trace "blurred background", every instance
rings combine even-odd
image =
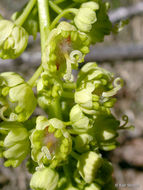
[[[112,72],[114,72],[116,76],[121,76],[124,80],[125,84],[123,88],[118,94],[118,100],[113,111],[120,120],[123,114],[129,115],[129,123],[135,126],[135,130],[121,132],[119,139],[121,146],[114,151],[113,151],[108,155],[114,166],[114,175],[117,184],[132,184],[132,187],[117,187],[122,190],[130,189],[141,190],[143,189],[143,97],[143,26],[143,2],[140,0],[106,0],[111,3],[110,16],[113,24],[123,19],[129,18],[130,22],[118,35],[113,35],[106,37],[104,42],[100,44],[96,44],[91,50],[90,54],[86,57],[86,61],[97,61],[98,64]],[[0,59],[0,72],[9,71],[16,71],[28,80],[40,63],[40,56],[39,35],[35,42],[31,37],[29,40],[29,45],[26,51],[22,55],[21,57],[15,60],[8,60],[4,61]],[[29,184],[30,174],[26,171],[24,163],[19,167],[15,169],[9,168],[4,168],[2,164],[3,160],[0,160],[0,190],[29,190]],[[8,19],[12,13],[20,8],[25,4],[26,0],[0,0],[0,14]],[[36,113],[40,113],[39,108]]]

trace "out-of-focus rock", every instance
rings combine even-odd
[[[118,148],[114,151],[114,155],[118,161],[119,162],[123,162],[121,161],[125,162],[134,167],[143,167],[143,148],[141,148],[143,145],[143,138],[137,138],[126,142],[123,146]]]

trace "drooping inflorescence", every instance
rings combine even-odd
[[[85,57],[89,52],[91,44],[103,41],[105,35],[109,35],[112,30],[112,26],[107,13],[109,6],[101,0],[95,0],[91,1],[83,0],[31,0],[18,12],[14,13],[11,17],[13,21],[4,20],[1,16],[0,25],[0,57],[3,59],[16,58],[24,51],[27,45],[29,35],[33,35],[34,40],[40,30],[41,38],[41,64],[29,81],[26,82],[19,74],[12,72],[5,72],[0,74],[0,117],[2,121],[0,124],[0,156],[5,159],[5,166],[18,167],[26,157],[28,158],[26,166],[33,175],[30,182],[30,187],[34,190],[116,190],[112,176],[113,170],[112,165],[103,154],[106,151],[110,151],[116,148],[120,144],[117,142],[118,130],[125,129],[128,121],[127,115],[122,118],[125,122],[122,126],[113,114],[112,109],[116,101],[116,95],[123,85],[123,80],[120,78],[115,78],[114,74],[100,67],[94,62],[85,63]],[[34,112],[37,104],[40,108],[44,110],[45,114],[36,116]],[[84,64],[78,73],[79,62]],[[36,94],[32,89],[36,86]]]

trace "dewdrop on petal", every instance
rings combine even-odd
[[[43,169],[36,171],[33,175],[30,182],[30,187],[34,190],[56,190],[56,188],[58,184],[59,177],[58,173],[54,170],[50,168],[43,168]]]
[[[13,23],[13,22],[6,20],[0,20],[0,54],[0,58],[5,59],[14,59],[18,57],[25,49],[27,45],[28,41],[28,34],[24,28]]]
[[[102,159],[101,155],[96,153],[92,151],[88,151],[90,152],[85,153],[80,156],[79,157],[78,163],[77,164],[77,168],[79,172],[79,173],[83,179],[84,179],[86,183],[90,183],[93,182],[96,176],[98,171],[102,164],[103,159]]]
[[[69,134],[65,128],[65,126],[62,121],[59,120],[55,118],[49,120],[43,116],[39,116],[36,121],[36,128],[32,133],[31,137],[30,137],[32,148],[32,159],[36,162],[37,162],[40,168],[49,165],[54,168],[55,167],[67,158],[68,154],[71,152],[71,148],[72,144],[71,138]]]
[[[31,87],[30,87],[28,83],[26,83],[22,77],[16,73],[12,72],[5,72],[0,74],[0,96],[1,100],[0,105],[0,116],[3,120],[8,121],[17,121],[22,122],[28,119],[31,115],[35,109],[37,102]]]

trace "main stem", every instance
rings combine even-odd
[[[45,43],[47,40],[48,35],[50,31],[50,21],[49,6],[49,0],[37,0],[38,4],[38,8],[39,18],[40,27],[41,43],[41,47],[42,57],[43,57],[45,45]]]
[[[45,46],[45,42],[47,41],[48,36],[50,29],[49,31],[50,23],[49,6],[49,1],[47,0],[37,0],[38,6],[39,20],[40,26],[41,42],[41,52],[42,62],[44,61],[43,59],[45,51],[44,50]],[[38,79],[43,70],[42,65],[42,63],[40,66],[29,81],[28,82],[31,87],[34,87],[37,79]],[[30,1],[34,1],[36,0],[32,0]]]
[[[42,63],[44,63],[45,60],[44,59],[46,55],[44,54],[46,54],[45,50],[45,46],[47,41],[50,30],[50,22],[49,5],[49,0],[37,0],[38,4],[39,21],[40,25],[41,44]],[[56,99],[52,101],[48,108],[48,114],[51,119],[51,117],[55,117],[61,119],[62,119],[61,108],[60,106],[60,102],[59,98],[54,98]]]
[[[36,0],[30,0],[23,12],[20,16],[15,22],[15,24],[20,25],[20,26],[23,25],[23,24],[27,18],[30,13],[36,2]]]

